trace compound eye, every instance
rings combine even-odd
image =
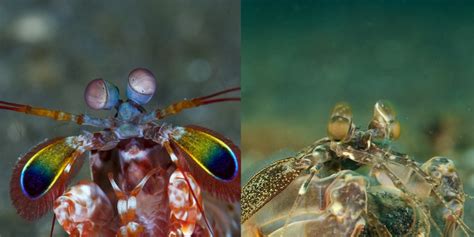
[[[379,101],[375,104],[373,117],[371,122],[369,125],[369,129],[377,129],[383,133],[385,137],[394,140],[399,138],[401,131],[400,124],[396,117],[396,111],[390,103],[386,101]]]
[[[142,68],[137,68],[132,71],[129,75],[127,90],[127,97],[131,100],[141,105],[143,105],[150,101],[154,94],[156,89],[156,81],[155,77],[148,69]]]
[[[119,91],[117,87],[111,83],[107,82],[106,80],[100,79],[97,79],[90,81],[85,90],[84,96],[86,104],[91,108],[97,110],[109,110],[115,107],[119,102]]]
[[[399,121],[396,120],[390,124],[390,138],[394,140],[398,139],[399,138],[401,133],[401,129]]]
[[[352,110],[350,106],[346,103],[341,102],[341,103],[336,104],[332,111],[327,130],[329,138],[334,141],[341,141],[345,140],[350,137],[352,126]]]

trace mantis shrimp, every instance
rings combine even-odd
[[[352,110],[348,104],[340,103],[335,106],[331,114],[327,128],[328,136],[303,149],[294,156],[274,162],[254,175],[242,190],[242,220],[244,236],[430,236],[430,232],[444,236],[454,236],[458,227],[468,236],[472,231],[462,220],[466,195],[463,190],[462,183],[452,160],[444,157],[433,157],[423,164],[417,162],[407,155],[394,151],[390,146],[390,142],[400,137],[400,125],[393,107],[387,102],[380,101],[375,104],[374,113],[367,130],[357,127],[352,120]]]
[[[240,199],[240,150],[234,143],[213,131],[199,126],[172,126],[161,121],[182,111],[204,105],[229,101],[240,101],[239,97],[217,97],[241,89],[234,88],[218,92],[210,95],[177,102],[161,109],[148,112],[142,107],[150,101],[156,90],[156,80],[152,72],[144,68],[137,68],[128,75],[127,100],[121,100],[118,88],[108,81],[101,79],[92,80],[85,89],[85,103],[94,110],[117,110],[115,117],[97,118],[82,114],[78,115],[65,112],[0,101],[0,109],[24,113],[102,129],[94,132],[84,132],[80,135],[54,138],[45,140],[20,157],[14,169],[10,184],[10,194],[14,206],[21,217],[32,221],[37,219],[53,209],[54,216],[67,233],[73,236],[224,236],[240,231],[236,226],[238,204],[233,204]],[[83,163],[86,152],[90,154],[89,161],[92,180],[80,182],[70,187],[68,185]]]

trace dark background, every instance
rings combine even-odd
[[[148,67],[157,76],[157,91],[154,98],[146,106],[149,110],[162,107],[182,99],[200,96],[240,85],[240,1],[223,1],[219,0],[195,1],[174,0],[164,1],[80,1],[45,1],[23,0],[19,1],[1,1],[0,6],[0,100],[99,116],[112,116],[114,112],[98,112],[87,109],[83,99],[83,91],[89,80],[101,77],[117,85],[124,96],[128,72],[137,67]],[[15,213],[8,194],[11,171],[17,158],[42,140],[59,136],[76,135],[82,130],[94,131],[94,129],[6,111],[0,111],[0,170],[0,236],[49,236],[51,214],[34,223],[25,222]],[[196,124],[210,128],[240,143],[240,103],[225,103],[190,110],[165,121],[177,125]],[[88,166],[84,165],[81,179],[88,179]],[[56,235],[63,235],[62,228],[56,223]]]
[[[473,109],[474,93],[474,5],[467,1],[298,1],[243,0],[242,5],[242,76],[243,98],[242,131],[244,173],[246,177],[268,164],[269,160],[282,158],[325,136],[330,111],[336,102],[345,101],[352,105],[355,124],[366,128],[372,115],[375,102],[381,99],[389,100],[394,106],[402,126],[402,136],[393,145],[395,150],[412,155],[421,162],[437,155],[447,156],[454,160],[462,176],[466,193],[474,195],[474,113]],[[474,200],[466,200],[465,222],[474,228]]]

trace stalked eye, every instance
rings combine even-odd
[[[117,87],[111,83],[107,82],[106,80],[100,79],[93,80],[87,85],[84,96],[86,104],[91,108],[97,110],[109,110],[115,107],[119,102],[119,91]]]
[[[352,126],[352,110],[350,106],[346,103],[341,102],[341,103],[336,104],[332,111],[330,119],[328,125],[327,129],[328,135],[331,139],[331,140],[338,141],[344,140],[348,138],[350,134]]]
[[[375,105],[374,110],[374,114],[371,122],[369,125],[369,129],[377,129],[382,132],[385,137],[394,140],[399,138],[401,129],[399,121],[396,118],[396,113],[393,107],[389,102],[385,101],[378,101]]]
[[[127,90],[127,97],[131,100],[141,105],[143,105],[150,101],[155,92],[156,88],[156,81],[155,77],[149,70],[142,68],[137,68],[132,71],[129,75]]]

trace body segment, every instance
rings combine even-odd
[[[347,104],[337,104],[333,111],[328,126],[328,137],[319,140],[293,157],[275,162],[258,173],[243,188],[243,217],[244,232],[249,236],[269,235],[284,236],[313,236],[316,230],[322,236],[330,236],[335,234],[339,236],[429,236],[429,232],[435,232],[443,236],[454,236],[458,227],[468,235],[472,232],[462,219],[465,196],[459,176],[451,160],[443,158],[436,157],[421,165],[408,156],[390,149],[389,142],[400,137],[400,125],[396,119],[394,109],[386,103],[376,102],[374,116],[367,130],[362,130],[352,123],[352,114]],[[359,177],[365,182],[359,182],[354,186],[350,178],[339,178],[340,185],[355,187],[347,190],[347,196],[354,199],[350,202],[335,202],[337,196],[336,180],[332,185],[325,182],[332,177],[344,177],[347,172],[353,173],[355,177]],[[296,174],[289,176],[284,176],[286,168],[304,162],[311,164]],[[306,227],[301,226],[305,218],[318,224],[307,225],[314,231],[306,231]],[[354,222],[344,222],[345,215],[350,216]],[[347,228],[351,228],[349,232],[337,232]],[[282,201],[288,209],[282,209]],[[329,228],[331,221],[335,221],[333,226]],[[273,169],[281,173],[273,174]],[[261,182],[269,179],[273,180],[270,182]],[[293,226],[300,226],[301,231]],[[271,195],[266,191],[271,190]]]
[[[104,130],[93,132],[84,132],[80,135],[49,140],[37,146],[19,160],[11,181],[11,196],[18,213],[26,219],[34,220],[42,216],[54,207],[54,212],[59,222],[70,236],[206,236],[235,234],[239,231],[228,226],[236,220],[236,208],[228,208],[240,195],[240,151],[231,141],[210,130],[195,126],[174,127],[159,120],[185,110],[203,105],[228,101],[239,101],[240,97],[213,98],[240,89],[235,88],[190,100],[184,100],[148,113],[142,106],[150,100],[156,89],[155,77],[148,69],[138,68],[129,73],[127,100],[120,100],[117,87],[102,79],[93,80],[86,88],[85,99],[89,108],[105,110],[117,109],[116,115],[108,118],[98,118],[0,101],[0,108],[28,114],[97,127]],[[91,181],[82,181],[68,188],[69,181],[86,158],[85,154],[90,154]],[[206,190],[220,200],[212,200],[213,204],[206,204],[209,197],[200,190]],[[214,209],[209,211],[210,218],[206,217],[207,207]],[[222,213],[215,208],[229,211]]]

